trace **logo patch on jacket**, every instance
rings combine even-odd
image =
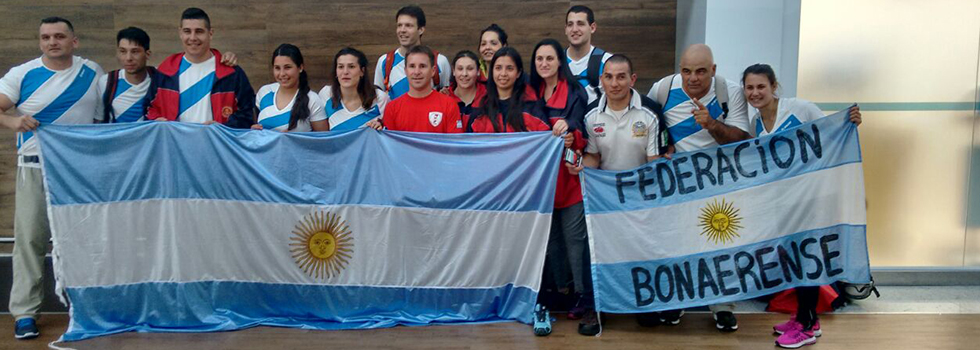
[[[224,106],[221,111],[222,115],[224,118],[228,118],[233,112],[233,109],[229,106]]]
[[[632,125],[632,136],[635,138],[647,137],[647,128],[644,122],[640,121],[638,121]]]
[[[435,112],[429,112],[428,118],[429,117],[430,124],[434,127],[438,126],[441,122],[443,117],[443,113],[434,111]]]

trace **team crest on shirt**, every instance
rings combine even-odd
[[[604,129],[604,123],[595,123],[593,127],[593,131],[597,137],[603,137],[605,136]]]
[[[233,113],[233,109],[229,106],[224,106],[221,111],[223,117],[227,118]]]
[[[635,138],[647,137],[647,127],[644,122],[640,121],[638,121],[632,125],[632,136]]]
[[[432,111],[434,112],[429,112],[428,118],[429,117],[430,124],[434,127],[438,126],[441,122],[443,117],[443,113],[442,112]]]

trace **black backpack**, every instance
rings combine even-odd
[[[656,114],[658,125],[659,134],[658,137],[658,146],[659,154],[664,155],[667,151],[668,146],[673,145],[666,122],[666,119],[663,113],[663,109],[662,105],[647,96],[640,94],[642,106],[651,110]],[[634,93],[637,93],[634,89]]]
[[[598,47],[595,47],[590,55],[587,66],[586,73],[586,77],[589,86],[597,96],[597,98],[602,96],[602,92],[599,86],[599,82],[600,68],[602,64],[602,58],[606,52]]]

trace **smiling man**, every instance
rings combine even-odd
[[[601,77],[606,92],[597,102],[589,107],[593,107],[586,115],[585,119],[588,142],[582,166],[614,171],[632,169],[658,158],[667,151],[668,141],[663,130],[664,121],[658,113],[661,107],[650,99],[633,89],[637,76],[633,71],[632,63],[626,55],[616,54],[607,61],[606,68]],[[576,167],[565,164],[574,173],[578,173],[583,167]]]
[[[594,13],[590,8],[582,5],[571,6],[566,14],[565,31],[569,44],[566,54],[570,71],[578,80],[588,93],[588,103],[592,103],[602,94],[600,77],[606,62],[612,55],[605,51],[592,45],[592,36],[597,30]]]
[[[44,259],[50,237],[38,141],[34,131],[49,124],[87,124],[93,122],[93,116],[100,115],[97,88],[97,77],[103,74],[102,68],[94,62],[72,55],[80,43],[71,22],[61,17],[48,17],[41,21],[39,33],[39,47],[43,53],[41,57],[10,69],[0,80],[0,124],[9,129],[17,131],[17,167],[14,222],[13,277],[9,302],[10,313],[15,319],[15,337],[20,340],[39,336],[35,321],[43,298],[42,282]],[[15,115],[4,114],[15,109]]]
[[[209,16],[202,10],[197,8],[188,8],[182,13],[179,30],[180,37],[184,51],[166,58],[160,65],[158,69],[161,78],[157,88],[149,92],[150,107],[147,112],[147,119],[177,121],[203,124],[220,123],[237,128],[249,128],[255,123],[254,100],[255,94],[244,71],[239,67],[232,67],[222,62],[221,52],[210,47],[213,33]]]
[[[405,67],[402,63],[405,59],[408,49],[421,44],[421,38],[426,28],[426,18],[423,10],[419,6],[412,5],[401,8],[396,14],[396,36],[400,46],[379,57],[374,76],[374,84],[387,92],[390,100],[394,100],[409,91],[409,84],[406,73]],[[436,89],[449,85],[452,72],[448,58],[434,51],[435,62],[432,86]]]
[[[636,168],[667,153],[668,139],[665,130],[665,120],[661,114],[662,106],[633,89],[637,76],[634,72],[630,59],[624,55],[616,54],[607,60],[601,79],[606,93],[591,105],[592,109],[586,115],[585,120],[588,142],[582,164],[576,167],[565,164],[571,173],[577,174],[585,167],[596,168],[611,171],[618,171]],[[580,333],[590,335],[598,334],[599,328],[595,321],[585,322],[596,317],[587,314],[580,326]],[[660,314],[642,314],[637,318],[641,325],[651,325],[651,319],[657,319]],[[669,323],[670,319],[664,320]]]
[[[424,46],[415,46],[408,50],[404,68],[407,73],[406,79],[409,84],[409,91],[402,97],[390,102],[384,112],[383,119],[373,119],[367,126],[380,130],[384,127],[390,130],[401,131],[444,133],[463,133],[463,127],[458,105],[455,100],[448,96],[434,91],[432,85],[432,77],[437,71],[433,66],[435,55],[432,50]]]

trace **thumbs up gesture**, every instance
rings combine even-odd
[[[696,98],[693,98],[692,101],[695,104],[696,108],[691,110],[695,118],[695,121],[703,128],[708,128],[708,125],[714,121],[714,120],[710,115],[707,108]]]

